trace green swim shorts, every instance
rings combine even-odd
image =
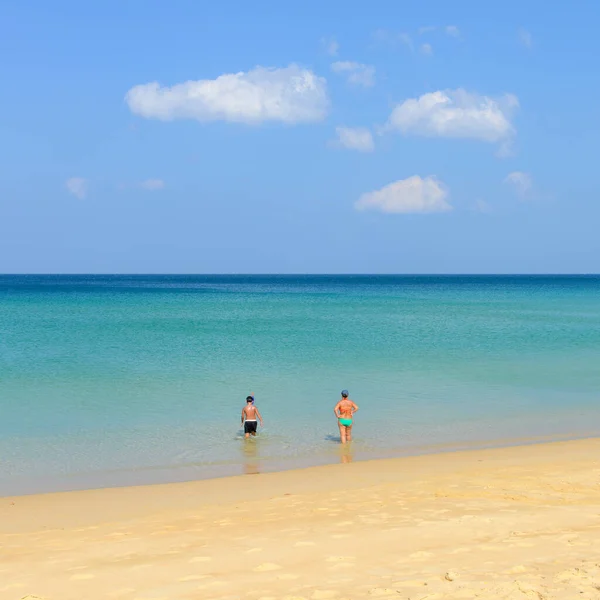
[[[352,425],[352,419],[342,418],[341,419],[340,417],[339,422],[342,426],[348,427]]]

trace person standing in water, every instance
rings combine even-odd
[[[360,409],[348,396],[348,391],[344,389],[341,393],[342,398],[340,400],[336,405],[334,409],[334,413],[338,421],[341,443],[344,444],[352,440],[352,435],[353,415]]]
[[[251,436],[249,435],[256,436],[257,428],[257,418],[262,428],[263,424],[263,419],[258,409],[254,405],[254,397],[251,395],[246,397],[246,405],[242,410],[241,417],[241,421],[246,439]]]

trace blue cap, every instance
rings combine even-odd
[[[343,391],[342,389],[341,395],[344,397],[348,397],[349,393],[348,394],[348,390],[344,389]]]

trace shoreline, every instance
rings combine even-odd
[[[599,438],[402,457],[202,481],[21,496],[0,499],[0,547],[4,548],[0,571],[0,600],[31,597],[47,600],[159,600],[209,598],[216,600],[354,600],[362,598],[398,598],[414,600],[475,597],[486,599],[528,597],[548,599],[596,598],[600,587],[600,537]]]
[[[360,486],[369,480],[374,485],[381,479],[386,480],[396,466],[408,467],[409,471],[423,465],[430,470],[460,461],[464,466],[487,460],[509,459],[527,452],[527,460],[533,463],[544,460],[545,450],[566,447],[575,448],[577,444],[591,444],[600,446],[600,435],[558,440],[530,440],[502,445],[439,450],[388,457],[337,463],[329,463],[256,473],[249,476],[244,474],[193,480],[176,481],[44,492],[29,494],[0,496],[0,522],[7,506],[45,501],[59,505],[70,498],[78,501],[103,497],[110,500],[145,494],[145,508],[152,506],[151,497],[173,496],[172,500],[177,503],[177,495],[182,494],[186,496],[191,492],[202,489],[219,503],[223,494],[227,496],[238,488],[243,489],[252,501],[259,500],[270,495],[256,489],[255,481],[272,485],[292,486],[296,494],[305,489],[298,482],[311,479],[311,490],[317,480],[319,492],[329,488],[330,480],[326,478],[321,482],[321,477],[331,472],[346,479],[355,470],[360,472]],[[356,485],[351,481],[343,481],[350,489]],[[4,531],[0,524],[0,534]],[[246,484],[253,486],[250,490]]]
[[[146,487],[198,482],[261,474],[294,471],[351,462],[369,462],[470,451],[505,448],[600,438],[600,432],[594,430],[587,432],[526,436],[485,440],[470,440],[413,445],[387,450],[367,450],[335,443],[331,453],[281,461],[270,459],[265,460],[252,454],[245,454],[245,461],[231,464],[192,466],[185,464],[167,467],[158,466],[68,475],[54,476],[41,483],[39,478],[21,478],[15,485],[0,485],[0,500],[28,496],[134,487]],[[260,440],[240,440],[240,443],[253,444]],[[17,491],[3,491],[10,487],[17,487]]]

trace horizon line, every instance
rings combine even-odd
[[[140,277],[146,276],[167,277],[187,277],[191,276],[204,277],[218,276],[239,277],[363,277],[461,277],[470,276],[493,277],[563,277],[600,276],[600,272],[579,272],[575,273],[547,272],[518,273],[498,272],[429,273],[425,272],[421,273],[346,273],[342,272],[320,273],[301,272],[285,273],[268,273],[212,272],[206,273],[196,272],[192,273],[178,272],[169,273],[151,272],[83,272],[13,273],[0,273],[0,277],[45,277],[68,276],[104,276],[125,277],[129,276]]]

